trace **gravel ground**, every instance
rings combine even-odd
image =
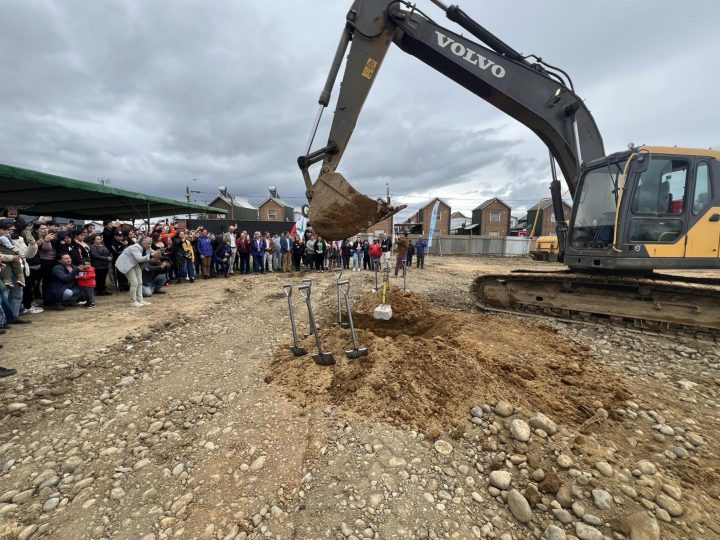
[[[147,308],[131,309],[123,296],[103,297],[95,310],[78,309],[34,315],[34,323],[3,335],[3,365],[17,368],[21,376],[0,380],[0,538],[102,539],[218,538],[226,540],[250,538],[394,538],[697,539],[720,538],[717,437],[720,354],[713,344],[685,339],[648,336],[610,327],[585,326],[502,315],[491,316],[516,326],[535,327],[583,348],[589,360],[626,382],[632,396],[611,407],[600,399],[585,407],[586,423],[565,423],[552,402],[532,410],[520,403],[477,399],[458,432],[424,433],[401,423],[337,405],[302,403],[286,398],[280,387],[264,382],[274,358],[291,340],[282,283],[300,278],[271,274],[173,286]],[[441,308],[463,314],[474,312],[467,293],[471,279],[480,273],[542,266],[529,260],[432,257],[424,271],[410,270],[409,288]],[[312,274],[316,310],[327,317],[334,307],[335,291],[332,273]],[[370,274],[349,272],[355,297],[371,288]],[[579,364],[562,375],[561,382],[570,392],[587,368]]]

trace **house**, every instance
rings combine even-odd
[[[372,225],[363,231],[362,232],[369,235],[373,237],[388,236],[392,234],[394,223],[394,216],[391,216],[383,220]]]
[[[437,201],[438,207],[434,231],[433,235],[443,234],[450,235],[451,215],[451,208],[449,204],[443,200],[436,197],[420,207],[420,209],[407,220],[405,224],[410,225],[408,232],[416,232],[425,236],[428,236],[430,232],[430,224],[434,207]]]
[[[270,195],[258,208],[259,218],[262,221],[278,221],[291,222],[295,221],[295,214],[293,205],[286,202],[279,198],[278,190],[274,187],[269,187]]]
[[[450,227],[451,231],[471,224],[471,218],[460,211],[456,211],[451,214],[451,223]]]
[[[528,209],[527,216],[527,237],[537,237],[547,235],[555,235],[555,218],[553,210],[552,201],[550,198],[543,198],[535,205]],[[564,217],[566,222],[570,220],[572,207],[563,201]]]
[[[208,206],[212,206],[218,208],[227,210],[227,214],[222,214],[208,213],[206,219],[213,220],[221,220],[238,221],[249,220],[256,221],[258,218],[258,211],[246,198],[234,196],[230,197],[220,195],[210,202]]]
[[[510,231],[511,215],[511,207],[499,198],[496,197],[485,201],[473,210],[472,215],[472,225],[478,225],[478,230],[476,234],[487,236],[508,236]]]

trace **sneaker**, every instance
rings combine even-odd
[[[140,303],[142,304],[140,305],[147,306],[151,305],[151,303],[144,300]]]
[[[65,306],[61,303],[56,303],[53,307],[53,309],[57,311],[61,311],[65,310]]]
[[[88,308],[93,308],[97,305],[94,303],[87,303],[85,307]]]
[[[19,317],[18,316],[12,324],[31,324],[32,322],[33,321],[26,320]]]
[[[87,300],[81,300],[77,302],[77,305],[86,305],[88,303]]]
[[[0,367],[0,378],[2,378],[14,375],[17,373],[15,369],[11,369],[2,367]]]
[[[31,307],[23,310],[22,314],[24,315],[31,314],[36,314],[44,312],[44,309],[39,307],[33,306]]]
[[[130,307],[143,307],[144,304],[143,303],[135,302],[131,302],[130,305]]]

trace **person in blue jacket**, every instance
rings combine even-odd
[[[253,267],[254,273],[265,273],[264,266],[264,259],[266,246],[265,241],[262,237],[259,231],[255,231],[252,243],[251,252],[253,259]]]
[[[205,280],[210,278],[210,269],[213,256],[212,238],[208,234],[208,230],[204,228],[200,230],[200,235],[197,240],[197,247],[201,262],[201,268],[202,276]]]
[[[424,269],[424,263],[425,255],[427,244],[423,237],[415,242],[415,254],[417,258],[416,268]]]
[[[232,254],[232,242],[230,238],[227,238],[223,244],[219,246],[214,255],[214,260],[219,272],[222,272],[225,278],[229,278],[230,262],[230,258]]]
[[[80,295],[80,290],[75,284],[75,280],[79,273],[78,268],[73,265],[71,257],[67,252],[58,257],[58,263],[52,268],[48,291],[48,300],[53,304],[55,309],[60,310],[65,309],[65,304],[76,305]]]

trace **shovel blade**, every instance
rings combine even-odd
[[[313,355],[313,359],[316,364],[325,366],[337,364],[332,353],[326,352],[324,353],[320,353]]]
[[[309,212],[310,225],[315,233],[328,240],[341,240],[353,236],[372,225],[389,217],[403,209],[406,205],[392,206],[380,199],[374,200],[364,195],[352,187],[339,172],[329,172],[321,175],[313,187],[313,194]]]

